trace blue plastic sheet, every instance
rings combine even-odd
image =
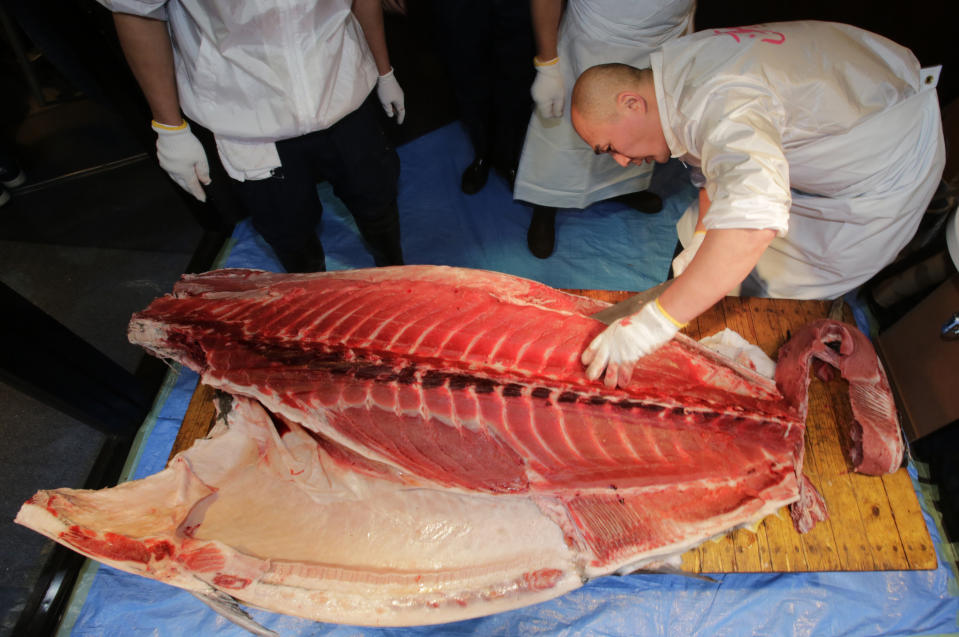
[[[935,571],[742,575],[716,575],[717,584],[674,575],[636,575],[601,578],[558,599],[527,608],[473,620],[411,629],[378,629],[331,625],[255,610],[250,612],[257,621],[285,636],[332,635],[646,635],[724,636],[925,635],[959,633],[959,591],[953,571],[944,559],[945,546],[925,505],[923,514],[941,560]],[[642,290],[665,279],[676,240],[674,223],[695,195],[680,164],[670,164],[658,171],[653,187],[667,199],[663,213],[645,216],[616,204],[602,203],[582,212],[560,211],[556,254],[545,261],[534,258],[524,244],[530,209],[512,201],[505,183],[493,174],[486,189],[473,197],[459,193],[459,174],[471,159],[468,142],[458,125],[448,126],[400,148],[402,171],[399,200],[407,261],[491,269],[536,279],[556,287]],[[248,635],[180,589],[100,565],[69,632],[76,636],[177,635]],[[134,479],[162,470],[198,379],[194,373],[183,370],[171,375],[169,391],[154,420],[145,424],[150,433],[138,451]],[[372,266],[350,218],[327,186],[320,186],[326,211],[320,228],[330,270]],[[238,227],[224,266],[280,269],[270,249],[245,222]],[[916,466],[908,468],[916,485]]]

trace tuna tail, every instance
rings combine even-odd
[[[211,587],[207,592],[189,591],[193,595],[220,615],[249,632],[260,637],[279,637],[278,633],[263,626],[254,620],[252,616],[241,607],[234,598]]]

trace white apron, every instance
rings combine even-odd
[[[577,77],[586,69],[597,64],[619,62],[642,68],[649,66],[649,54],[665,42],[691,30],[695,0],[658,0],[654,2],[639,2],[628,0],[570,0],[563,15],[558,40],[559,64],[567,93],[562,117],[543,119],[535,109],[531,118],[518,168],[514,194],[515,199],[543,206],[582,209],[595,202],[648,188],[654,165],[621,167],[609,155],[597,155],[576,133],[571,124],[569,110],[571,91]]]

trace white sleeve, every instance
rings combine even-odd
[[[167,12],[166,5],[168,0],[96,0],[104,7],[114,13],[125,13],[143,17],[166,21],[167,19]]]
[[[706,179],[706,188],[711,204],[703,222],[707,229],[729,229],[733,228],[774,229],[780,237],[787,233],[791,201],[788,166],[781,143],[783,112],[772,98],[755,89],[734,88],[712,97],[704,113],[704,121],[699,125],[706,128],[701,155],[701,170]]]

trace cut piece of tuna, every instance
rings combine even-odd
[[[826,515],[822,500],[802,473],[806,386],[785,375],[777,376],[786,398],[772,381],[715,354],[682,335],[638,363],[629,387],[614,390],[586,377],[578,355],[605,326],[588,316],[607,304],[569,295],[533,282],[495,273],[431,266],[408,266],[333,273],[287,275],[229,269],[190,276],[131,320],[130,340],[200,372],[203,382],[238,397],[229,430],[187,452],[159,477],[98,494],[42,491],[22,509],[20,521],[96,559],[189,589],[192,565],[156,554],[169,544],[171,555],[191,554],[196,539],[217,543],[223,564],[194,578],[258,607],[330,621],[379,625],[434,623],[496,612],[556,596],[595,576],[630,570],[680,552],[792,503],[797,528],[807,529]],[[348,525],[324,527],[324,554],[287,550],[304,542],[300,537],[334,509]],[[123,520],[121,500],[166,502],[151,524]],[[503,547],[502,532],[512,527],[545,539]],[[279,499],[303,505],[302,510],[270,507]],[[132,564],[115,546],[138,547]],[[294,457],[299,464],[275,465],[272,456]],[[264,563],[289,565],[291,576],[274,571]],[[404,524],[379,526],[389,511]],[[467,513],[475,510],[489,525],[473,524]],[[269,596],[285,586],[313,593],[293,593]],[[371,602],[363,606],[356,597],[365,586]],[[801,361],[814,339],[792,353]],[[258,492],[256,472],[271,473]],[[235,430],[255,442],[233,442]]]
[[[864,474],[877,475],[894,472],[901,466],[904,449],[897,409],[885,372],[870,341],[861,331],[845,323],[824,319],[810,323],[779,350],[776,382],[791,403],[799,410],[800,418],[805,421],[808,406],[809,366],[814,358],[830,366],[819,365],[816,373],[824,380],[831,378],[833,368],[848,382],[851,407],[854,419],[850,429],[851,440],[850,459],[855,470]]]

